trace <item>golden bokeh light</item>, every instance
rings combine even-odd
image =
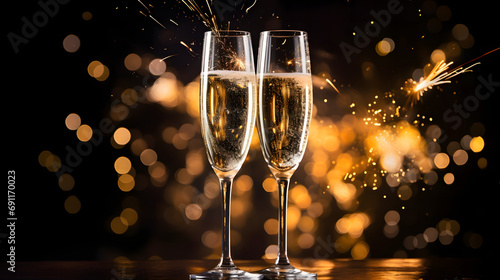
[[[127,221],[127,225],[130,226],[134,225],[137,222],[138,218],[138,214],[134,209],[130,208],[126,208],[121,212],[120,216],[121,218],[126,220]]]
[[[271,219],[267,219],[264,224],[264,228],[265,232],[269,235],[276,235],[278,232],[278,228],[279,226],[278,221],[277,219],[269,218]]]
[[[108,67],[101,63],[100,61],[95,60],[88,64],[87,70],[88,74],[92,77],[99,81],[105,81],[109,76],[109,71]]]
[[[58,183],[60,187],[63,191],[68,191],[72,190],[75,184],[75,181],[72,175],[65,173],[60,176],[58,180]]]
[[[142,60],[140,56],[134,53],[131,53],[125,57],[124,62],[125,67],[130,71],[134,71],[138,70],[141,66],[142,62]]]
[[[71,113],[66,117],[65,122],[66,127],[70,130],[76,130],[80,127],[81,123],[81,119],[79,115],[75,113]]]
[[[386,223],[387,224],[393,226],[398,224],[400,220],[400,215],[397,211],[393,210],[390,210],[385,214],[384,219]]]
[[[216,198],[219,195],[220,191],[220,186],[218,180],[215,178],[208,177],[205,182],[204,187],[204,193],[207,198],[212,199]]]
[[[431,58],[432,63],[435,64],[439,63],[441,61],[446,61],[446,55],[444,51],[440,49],[437,49],[433,51],[430,58]]]
[[[73,53],[77,51],[80,47],[80,41],[79,37],[73,34],[69,34],[71,35],[66,36],[63,41],[63,46],[64,50],[70,53]]]
[[[263,258],[268,259],[276,259],[279,251],[279,249],[277,245],[270,245],[266,248],[265,253],[265,254]]]
[[[477,163],[479,168],[481,169],[485,169],[487,166],[488,165],[487,160],[487,159],[483,157],[479,159]]]
[[[290,190],[290,199],[292,203],[293,203],[301,209],[305,209],[309,207],[311,203],[311,198],[306,187],[300,184],[295,186]]]
[[[410,199],[413,193],[413,192],[410,186],[406,185],[403,185],[399,187],[397,193],[399,198],[404,201]]]
[[[147,166],[153,165],[157,160],[157,154],[154,150],[150,149],[144,149],[140,154],[140,159],[143,164]]]
[[[468,158],[468,155],[466,151],[461,149],[457,149],[453,154],[453,161],[454,161],[456,165],[463,165],[467,162]]]
[[[434,159],[434,163],[437,168],[442,169],[446,168],[449,164],[450,163],[450,159],[448,155],[445,153],[439,153],[435,155]]]
[[[290,230],[294,230],[296,227],[301,217],[301,210],[298,208],[294,206],[289,206],[287,212],[287,229]]]
[[[115,171],[119,174],[125,174],[129,172],[132,166],[131,162],[127,157],[123,156],[121,156],[115,160],[114,165]]]
[[[149,64],[148,68],[151,74],[158,76],[162,75],[166,70],[167,67],[166,64],[163,59],[161,59],[155,58],[157,59],[153,59]]]
[[[476,136],[478,137],[473,137],[470,141],[469,145],[471,150],[476,153],[478,153],[482,151],[485,145],[484,139],[480,136]]]
[[[369,245],[365,242],[363,241],[359,241],[359,242],[355,244],[351,250],[351,255],[354,260],[362,260],[366,258],[368,256],[370,249]]]
[[[93,15],[90,11],[86,11],[82,13],[82,19],[85,19],[83,20],[88,21],[92,19]]]
[[[262,183],[262,185],[263,189],[267,192],[273,192],[277,190],[277,184],[275,179],[270,177],[268,178],[266,178]]]
[[[198,220],[201,216],[203,211],[201,207],[199,205],[195,204],[191,204],[187,205],[184,212],[185,212],[186,217],[190,220]]]
[[[148,147],[147,143],[144,139],[140,138],[135,140],[131,143],[130,148],[132,153],[138,156]]]
[[[200,150],[196,151],[189,151],[186,156],[186,169],[188,173],[194,176],[200,175],[204,170],[205,168],[205,164],[204,151]],[[238,178],[235,182],[235,184],[238,184]],[[244,179],[241,180],[245,180],[245,177]]]
[[[234,187],[240,192],[245,192],[250,191],[253,185],[253,181],[251,177],[247,175],[240,175],[234,182]]]
[[[128,225],[126,220],[121,217],[116,217],[112,219],[110,225],[111,230],[116,234],[122,234],[126,232],[128,228]]]
[[[315,228],[315,221],[312,217],[306,216],[302,216],[299,221],[297,227],[303,232],[310,232],[314,230]]]
[[[173,108],[178,105],[182,97],[179,87],[178,82],[174,74],[168,72],[163,74],[157,79],[153,85],[148,91],[147,95],[148,99],[153,102],[157,102],[168,108]]]
[[[220,246],[220,236],[216,232],[208,230],[209,231],[205,231],[202,235],[201,238],[203,245],[209,248],[216,248]]]
[[[51,157],[53,157],[53,154],[49,151],[45,150],[39,153],[38,160],[39,164],[43,167],[47,167],[49,166],[51,161]]]
[[[315,243],[315,239],[313,235],[309,233],[303,233],[298,237],[297,242],[298,246],[302,249],[307,249],[311,248],[314,244]]]
[[[446,173],[443,177],[444,182],[449,185],[453,183],[455,179],[455,176],[451,173]]]
[[[70,214],[75,214],[79,212],[81,208],[81,203],[79,199],[74,195],[70,195],[72,196],[67,197],[64,203],[64,207],[66,211]]]
[[[124,174],[119,176],[118,181],[117,183],[119,188],[124,192],[128,192],[132,190],[134,188],[135,184],[135,180],[133,176],[129,174]]]
[[[80,125],[76,132],[77,137],[80,141],[85,142],[89,141],[92,137],[93,135],[93,131],[91,127],[89,125],[83,124],[84,125]]]
[[[125,145],[129,142],[131,138],[131,134],[129,130],[127,128],[123,127],[120,127],[114,132],[113,137],[114,141],[118,144],[121,145]]]

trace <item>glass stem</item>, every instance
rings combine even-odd
[[[276,265],[290,265],[290,263],[287,254],[287,212],[288,198],[289,178],[277,178],[279,201],[278,215],[279,229],[278,246],[279,250],[278,257],[276,261]]]
[[[222,196],[222,252],[221,259],[219,265],[221,267],[233,267],[234,265],[231,257],[230,238],[230,211],[231,191],[233,179],[228,177],[224,177],[220,179],[221,192]]]

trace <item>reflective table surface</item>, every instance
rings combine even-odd
[[[359,261],[348,259],[320,260],[306,259],[291,259],[293,266],[305,271],[317,273],[318,279],[353,280],[369,280],[446,279],[460,279],[464,280],[481,279],[495,279],[488,276],[482,271],[480,261],[472,259],[445,259],[441,258],[425,259],[370,259]],[[83,279],[129,280],[150,279],[188,279],[190,273],[198,273],[209,269],[217,264],[218,260],[160,260],[156,261],[119,261],[113,262],[91,261],[64,261],[30,262],[16,262],[15,272],[9,272],[4,262],[0,274],[0,279],[63,279],[68,280],[73,279],[78,280]],[[256,271],[267,267],[268,263],[262,260],[254,261],[234,261],[237,266],[247,271]]]

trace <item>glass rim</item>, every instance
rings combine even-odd
[[[211,34],[212,36],[227,37],[235,37],[250,36],[250,32],[249,31],[235,30],[229,30],[225,29],[227,30],[218,30],[217,32],[213,31],[206,31],[205,34]]]
[[[261,32],[261,35],[264,35],[274,37],[290,37],[303,36],[307,35],[307,32],[306,31],[296,30],[267,30],[269,31],[265,31]]]

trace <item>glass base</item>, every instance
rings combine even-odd
[[[195,274],[191,274],[189,279],[216,279],[220,280],[233,279],[238,279],[255,280],[262,279],[264,275],[254,274],[256,273],[251,273],[241,270],[235,266],[223,267],[218,266],[206,272]]]
[[[277,279],[281,280],[294,279],[300,280],[298,279],[310,280],[317,279],[317,274],[305,272],[298,269],[289,264],[286,265],[274,265],[265,269],[255,272],[260,274],[264,276],[264,279],[273,279],[273,280]]]

